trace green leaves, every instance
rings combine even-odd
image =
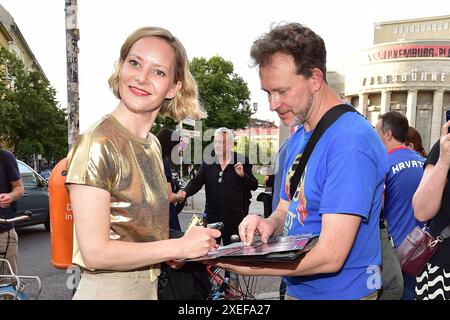
[[[14,151],[18,158],[24,160],[31,160],[34,154],[40,154],[48,160],[59,160],[67,154],[67,123],[65,111],[58,107],[55,90],[39,72],[27,70],[22,61],[13,53],[4,48],[0,48],[0,142]],[[9,77],[6,77],[6,64]]]
[[[237,129],[247,127],[250,115],[250,103],[249,105],[250,93],[247,84],[242,78],[234,72],[233,64],[219,56],[215,56],[207,60],[202,57],[193,59],[190,65],[190,69],[197,83],[201,102],[208,114],[208,118],[204,120],[204,129],[210,128],[227,127],[231,129]]]

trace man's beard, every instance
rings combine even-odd
[[[294,113],[294,117],[291,127],[294,127],[301,124],[304,124],[307,119],[308,119],[312,105],[313,99],[313,94],[309,94],[307,98],[306,104],[305,107],[296,114],[297,113]]]

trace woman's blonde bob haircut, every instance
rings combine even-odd
[[[125,41],[121,48],[120,57],[115,66],[114,72],[111,76],[108,81],[110,87],[117,98],[121,99],[119,91],[118,81],[120,70],[131,48],[139,39],[147,37],[158,37],[164,39],[174,50],[176,59],[174,83],[181,82],[182,86],[175,97],[171,99],[166,99],[162,102],[159,115],[171,117],[174,121],[179,121],[186,118],[199,119],[203,118],[207,115],[199,103],[197,85],[190,72],[188,58],[184,47],[179,40],[172,35],[168,30],[158,27],[143,27],[133,32]]]

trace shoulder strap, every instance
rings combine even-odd
[[[308,160],[316,144],[320,139],[324,132],[343,114],[347,112],[357,112],[355,108],[347,104],[342,104],[334,107],[327,111],[324,115],[319,122],[307,144],[304,150],[301,158],[294,174],[290,180],[290,198],[292,198],[297,188],[304,170],[306,166]]]
[[[450,225],[448,225],[445,229],[444,228],[440,234],[440,237],[443,237],[441,238],[446,239],[450,237]]]

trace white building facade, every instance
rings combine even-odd
[[[445,111],[450,109],[450,16],[398,21],[376,24],[375,29],[374,46],[360,53],[352,71],[346,74],[345,83],[345,99],[353,105],[375,125],[379,115],[392,110],[398,111],[406,115],[411,126],[415,127],[422,135],[424,147],[427,151],[438,140],[445,117]]]

